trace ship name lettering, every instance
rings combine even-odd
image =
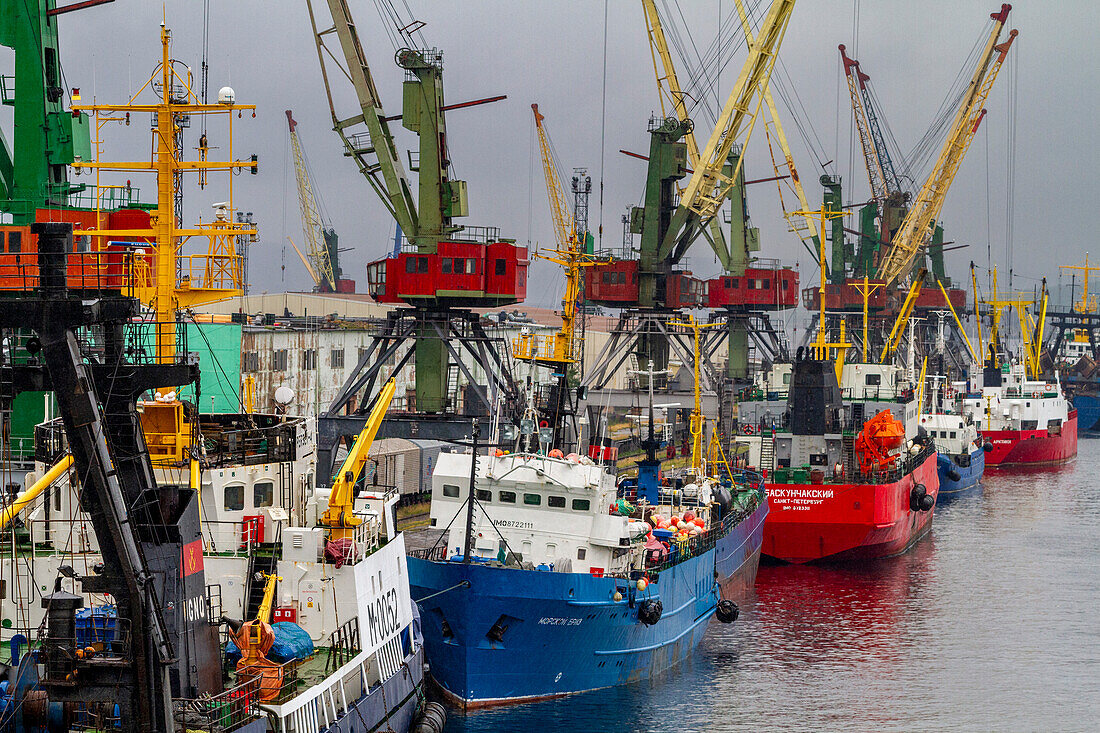
[[[579,618],[549,617],[543,617],[538,620],[538,625],[564,626],[578,626],[582,624],[583,619]]]

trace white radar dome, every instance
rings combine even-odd
[[[285,406],[291,403],[295,397],[295,392],[289,387],[284,385],[277,388],[274,393],[274,399],[277,404]]]
[[[220,89],[218,93],[218,103],[226,105],[232,105],[235,101],[235,92],[230,86],[225,86]]]

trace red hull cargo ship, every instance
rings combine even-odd
[[[755,461],[768,475],[769,514],[764,527],[763,555],[789,563],[877,558],[903,553],[930,529],[939,485],[935,447],[927,435],[917,435],[917,403],[901,369],[891,365],[854,364],[844,367],[843,391],[838,383],[833,362],[799,358],[793,366],[778,365],[779,370],[790,370],[789,377],[781,380],[769,375],[739,406],[739,427]],[[775,387],[789,381],[787,395]]]
[[[1077,412],[1066,397],[1058,381],[1030,380],[1023,365],[990,358],[980,373],[973,375],[968,383],[958,383],[956,392],[960,394],[961,412],[971,416],[988,446],[986,457],[986,467],[1001,468],[1019,466],[1055,465],[1069,460],[1077,456]]]

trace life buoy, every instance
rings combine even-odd
[[[741,425],[741,430],[743,434],[749,435],[753,435],[755,432],[755,426],[751,424]]]

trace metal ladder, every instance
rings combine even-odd
[[[761,435],[760,464],[758,468],[762,470],[772,470],[774,467],[774,438],[770,435]]]

